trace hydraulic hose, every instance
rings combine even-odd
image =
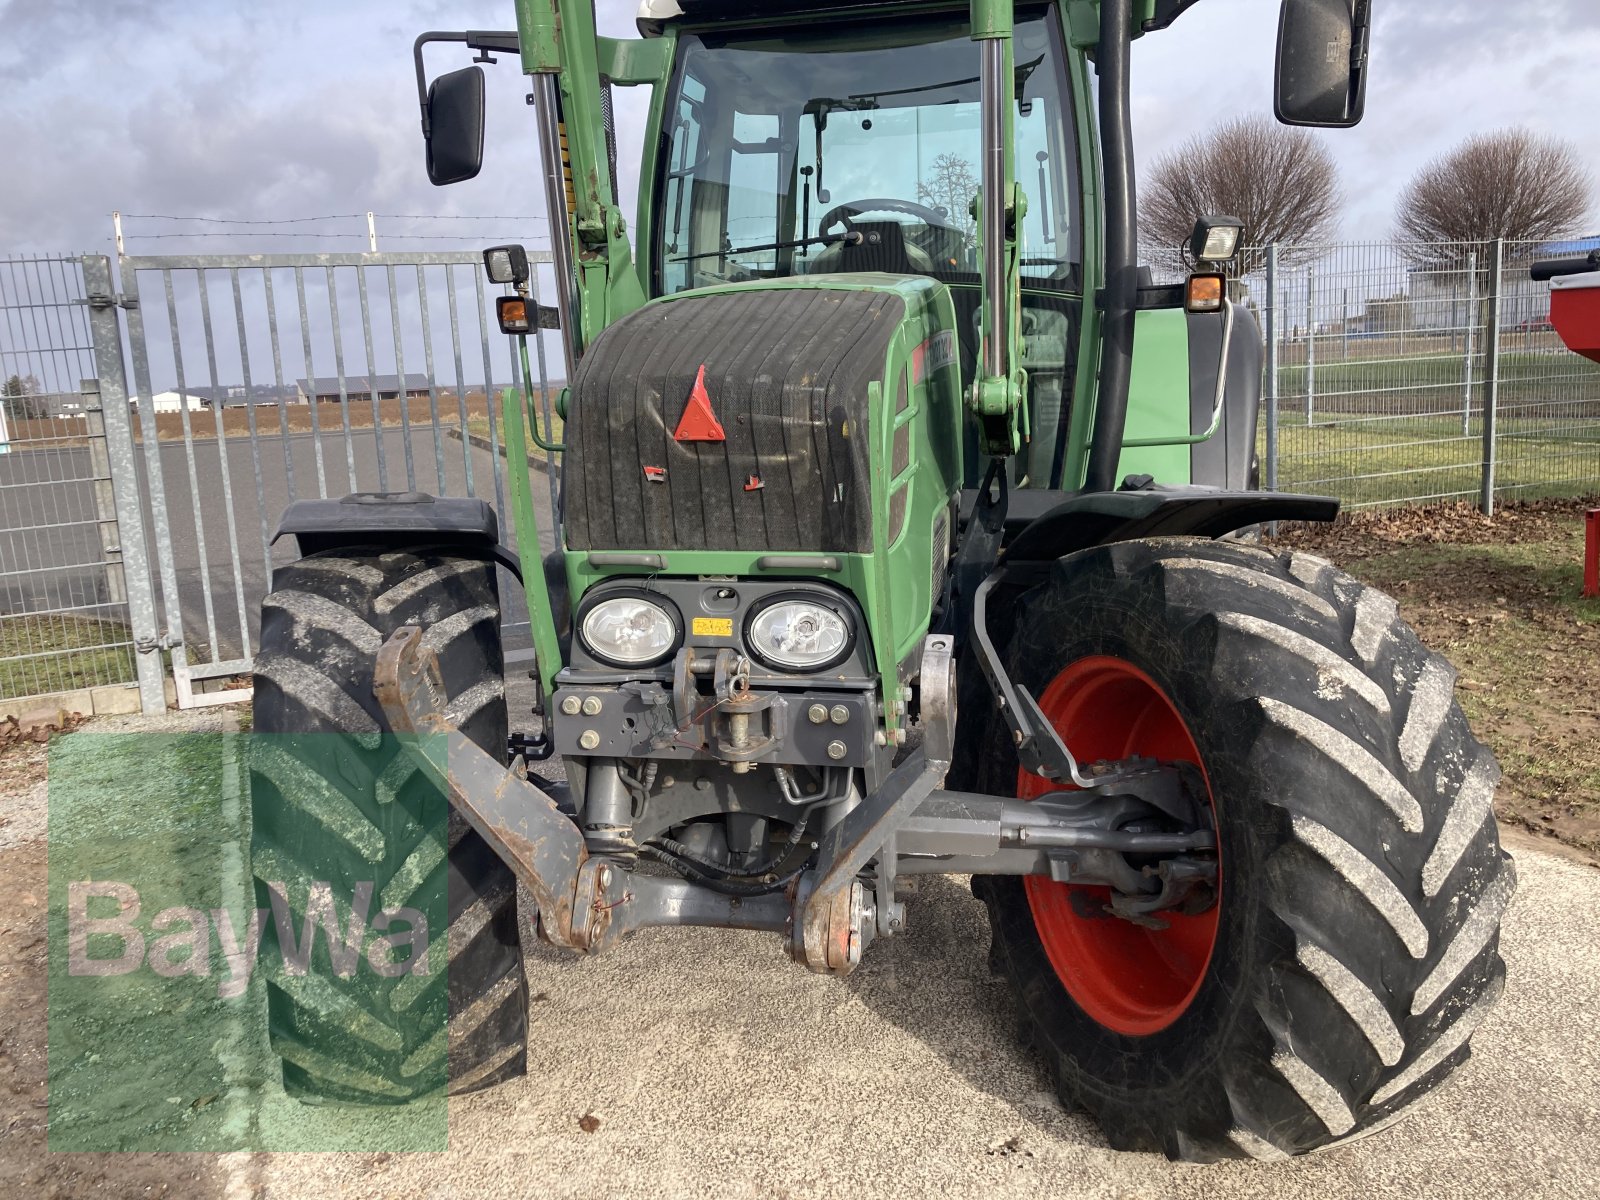
[[[805,828],[811,814],[808,809],[800,814],[779,853],[753,869],[736,872],[697,854],[675,840],[663,837],[652,839],[640,847],[640,854],[670,867],[692,882],[701,883],[714,890],[733,895],[756,895],[781,890],[799,873],[815,847],[815,842],[803,842]]]
[[[1096,56],[1104,181],[1105,274],[1101,296],[1101,334],[1099,388],[1085,482],[1086,491],[1113,491],[1126,423],[1137,297],[1137,235],[1134,170],[1130,109],[1130,32],[1132,0],[1101,0],[1099,41]]]

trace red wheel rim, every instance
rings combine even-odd
[[[1219,863],[1219,903],[1197,916],[1163,912],[1169,928],[1155,931],[1116,917],[1084,914],[1097,911],[1110,889],[1063,884],[1042,876],[1025,876],[1024,885],[1039,937],[1055,973],[1075,1002],[1094,1020],[1119,1033],[1136,1036],[1152,1034],[1172,1024],[1191,1004],[1206,974],[1218,932],[1221,880]],[[1074,661],[1057,676],[1039,699],[1041,707],[1080,763],[1138,755],[1205,766],[1189,729],[1166,693],[1143,671],[1118,657],[1094,656]],[[1027,800],[1061,789],[1038,776],[1019,771],[1017,795]],[[1078,892],[1082,910],[1073,907],[1073,892]]]

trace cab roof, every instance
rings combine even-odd
[[[772,14],[774,9],[796,12],[816,11],[823,12],[882,6],[886,0],[783,0],[776,3],[760,3],[755,0],[641,0],[636,20],[641,36],[658,37],[666,23],[681,18],[698,21],[745,20],[752,23]],[[1166,28],[1199,0],[1133,0],[1133,36]],[[951,0],[949,8],[967,8],[966,4]]]

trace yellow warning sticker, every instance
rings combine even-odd
[[[733,632],[733,623],[732,618],[721,618],[697,617],[692,620],[692,632],[693,636],[716,637],[731,637]]]

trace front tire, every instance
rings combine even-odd
[[[252,857],[257,906],[266,912],[260,952],[266,970],[270,1042],[281,1059],[285,1090],[305,1101],[400,1104],[439,1090],[469,1092],[525,1073],[528,1000],[518,937],[515,876],[423,775],[389,729],[372,690],[377,650],[397,628],[417,624],[439,659],[452,724],[482,749],[504,756],[508,734],[494,565],[441,553],[352,548],[310,555],[277,571],[263,611],[255,669],[254,732],[251,749]],[[307,912],[331,901],[341,930],[352,926],[351,908],[365,887],[372,933],[416,928],[426,952],[412,971],[378,971],[374,937],[357,927],[354,953],[341,966]],[[301,942],[306,929],[315,929],[309,964]],[[381,918],[403,910],[423,917]]]
[[[992,963],[1015,985],[1024,1033],[1052,1067],[1063,1101],[1089,1109],[1117,1148],[1161,1150],[1175,1160],[1294,1156],[1375,1130],[1441,1082],[1468,1055],[1468,1037],[1499,997],[1504,977],[1497,932],[1516,880],[1489,807],[1500,772],[1452,699],[1453,670],[1398,619],[1395,602],[1308,554],[1274,554],[1235,543],[1172,539],[1099,547],[1062,559],[1049,580],[1019,600],[1008,658],[1014,680],[1030,688],[1076,755],[1090,759],[1139,753],[1180,760],[1178,732],[1188,738],[1208,782],[1218,829],[1219,903],[1200,917],[1162,914],[1174,927],[1162,934],[1126,926],[1080,890],[1045,879],[977,878],[993,927]],[[1000,728],[989,735],[980,785],[991,794],[1033,795],[1042,781],[1022,774]]]

